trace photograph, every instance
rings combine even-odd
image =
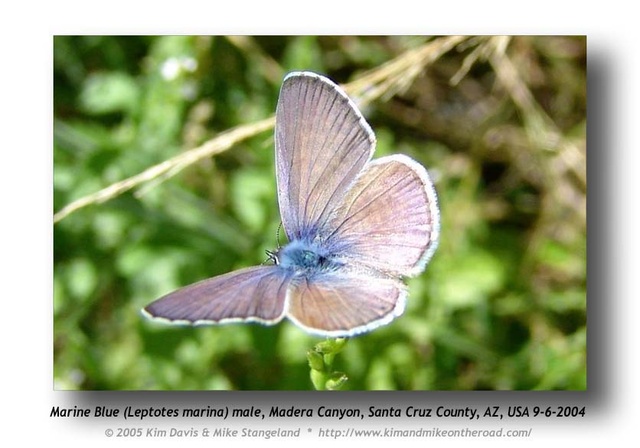
[[[53,181],[52,389],[63,391],[587,391],[587,35],[79,35],[52,35]]]

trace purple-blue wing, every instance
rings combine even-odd
[[[258,266],[239,270],[198,282],[175,291],[155,301],[144,308],[144,312],[151,317],[176,323],[199,324],[242,322],[251,321],[269,325],[277,323],[284,317],[286,293],[289,284],[290,274],[276,266]]]
[[[390,278],[380,278],[352,272],[337,272],[306,278],[297,279],[292,283],[288,296],[288,316],[291,321],[310,333],[330,337],[347,337],[366,332],[388,323],[404,311],[406,299],[406,286],[398,280]]]
[[[440,224],[440,218],[435,189],[424,167],[407,156],[393,155],[377,159],[368,164],[337,209],[329,224],[333,231],[327,237],[327,245],[338,256],[338,260],[350,265],[361,266],[395,277],[416,275],[423,271],[438,244]]]
[[[284,78],[277,106],[275,134],[276,161],[279,207],[284,227],[290,240],[298,239],[313,239],[323,230],[326,220],[342,200],[348,188],[364,166],[370,159],[375,147],[375,135],[355,105],[339,87],[327,78],[310,72],[292,72]]]

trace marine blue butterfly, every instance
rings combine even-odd
[[[440,229],[440,216],[435,188],[425,168],[408,156],[396,154],[372,160],[377,138],[354,103],[339,86],[326,77],[312,72],[290,72],[284,79],[276,108],[275,155],[278,200],[282,223],[290,243],[268,254],[272,264],[249,267],[204,280],[177,290],[149,304],[143,312],[150,317],[175,323],[212,324],[252,321],[271,326],[286,318],[310,333],[330,337],[347,337],[367,332],[390,322],[404,312],[408,291],[402,279],[422,273],[437,247]]]

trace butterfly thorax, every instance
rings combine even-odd
[[[274,261],[282,268],[293,271],[297,274],[306,274],[323,272],[337,268],[338,264],[332,261],[326,252],[316,244],[304,242],[305,241],[295,240],[279,249],[274,256]]]

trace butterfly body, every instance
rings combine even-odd
[[[338,270],[342,265],[331,259],[331,255],[314,243],[309,243],[299,240],[295,240],[276,252],[277,264],[280,268],[292,271],[297,275],[303,275],[311,277],[316,274]]]
[[[211,324],[238,322],[255,322],[270,325],[287,318],[306,331],[323,336],[351,336],[369,331],[390,322],[404,311],[407,291],[402,279],[422,272],[436,249],[439,237],[440,223],[435,189],[424,167],[407,156],[394,155],[371,160],[376,141],[372,130],[355,105],[339,87],[327,78],[311,72],[292,72],[284,78],[276,113],[276,175],[279,205],[283,226],[290,242],[276,251],[267,253],[274,264],[245,268],[199,282],[173,292],[147,306],[144,311],[150,317],[176,323]]]

